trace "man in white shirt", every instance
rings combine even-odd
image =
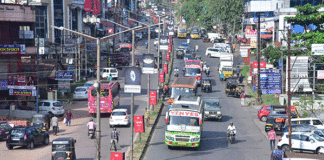
[[[227,129],[227,141],[230,135],[230,131],[232,131],[233,129],[234,133],[234,137],[236,133],[236,129],[234,125],[233,126],[233,122],[230,122],[230,124]]]
[[[93,121],[92,117],[90,120],[91,121],[87,123],[88,129],[88,133],[89,135],[89,130],[94,130],[95,132],[96,126],[95,128],[96,125]]]

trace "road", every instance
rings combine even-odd
[[[76,101],[71,104],[64,104],[65,109],[71,109],[73,114],[72,125],[68,127],[61,124],[59,127],[60,129],[59,136],[53,136],[52,128],[49,132],[50,136],[50,143],[54,139],[62,137],[72,137],[77,140],[76,147],[76,155],[78,160],[93,160],[96,154],[96,148],[95,139],[89,139],[87,136],[87,123],[91,117],[88,113],[87,105],[87,101]],[[33,150],[26,149],[21,147],[16,147],[12,150],[8,150],[5,145],[5,141],[0,141],[0,150],[1,160],[38,160],[51,159],[51,144],[47,146],[38,146]],[[101,121],[101,158],[105,160],[110,159],[110,133],[112,130],[109,126],[109,116],[103,114]],[[134,109],[134,115],[144,115],[144,110],[147,105],[147,84],[148,80],[147,75],[143,74],[141,83],[142,87],[142,92],[139,94],[135,94]],[[130,114],[131,94],[123,92],[124,81],[125,77],[124,73],[124,69],[119,70],[119,77],[117,81],[119,81],[121,85],[120,102],[120,108],[126,108]],[[131,127],[117,127],[117,131],[121,132],[119,144],[122,149],[117,152],[126,152],[131,143]],[[146,38],[138,42],[138,45],[135,51],[135,60],[137,59],[142,60],[142,54],[147,52],[145,44]],[[156,90],[157,86],[158,74],[154,74],[150,76],[151,90]],[[157,57],[157,53],[153,44],[154,39],[151,37],[151,50]],[[104,59],[101,64],[105,67],[107,63],[107,59]],[[96,123],[96,118],[93,119]]]
[[[269,142],[260,129],[254,122],[256,116],[255,109],[246,107],[240,107],[240,98],[228,97],[224,94],[225,82],[220,82],[218,72],[216,68],[219,62],[219,58],[208,58],[204,54],[207,47],[212,47],[212,43],[203,43],[201,39],[190,41],[190,47],[192,50],[197,43],[199,46],[198,54],[203,55],[203,60],[207,62],[211,69],[211,74],[210,76],[213,80],[213,89],[212,93],[201,93],[200,86],[198,89],[198,95],[202,97],[219,97],[223,116],[222,122],[212,121],[204,121],[204,122],[200,149],[196,150],[188,148],[177,148],[170,150],[164,143],[166,125],[164,119],[167,107],[164,107],[161,116],[153,134],[151,141],[145,155],[144,160],[161,159],[169,160],[177,159],[181,159],[185,160],[190,159],[222,159],[241,160],[245,159],[252,160],[258,160],[269,159],[270,155],[270,151]],[[228,144],[226,137],[226,129],[230,122],[233,122],[237,130],[236,140],[234,144]],[[178,67],[180,71],[184,66],[184,61],[181,59],[175,59],[174,63],[174,67]],[[182,39],[174,38],[175,48],[187,39]],[[171,83],[174,78],[172,77]]]

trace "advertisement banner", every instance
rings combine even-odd
[[[154,55],[152,54],[143,54],[143,64],[142,73],[145,74],[154,74]]]
[[[257,32],[253,30],[249,29],[246,29],[246,37],[245,35],[246,38],[257,37]]]
[[[7,76],[8,78],[8,85],[19,86],[25,86],[27,82],[26,77],[27,76],[21,75],[9,75]]]
[[[18,96],[36,96],[36,87],[34,86],[8,86],[9,91],[9,95]]]
[[[164,64],[164,66],[163,66],[165,74],[168,74],[168,64]]]
[[[317,73],[317,79],[324,79],[324,70],[318,70]]]
[[[58,82],[58,92],[70,92],[70,81],[60,80]]]
[[[92,3],[91,5],[92,1],[93,0],[85,0],[84,4],[84,8],[85,12],[91,12],[92,9],[91,8]]]
[[[251,37],[250,40],[250,47],[253,48],[257,48],[257,37]]]
[[[170,61],[170,53],[168,51],[166,54],[166,60],[169,61]]]
[[[0,54],[26,54],[26,51],[25,44],[0,44]]]
[[[157,105],[157,92],[155,91],[150,91],[150,98],[149,96],[150,101],[150,105]]]
[[[134,116],[134,127],[135,133],[143,133],[145,132],[144,121],[144,115],[140,116]]]
[[[260,68],[266,68],[266,63],[264,62],[260,62]],[[253,62],[253,66],[251,67],[255,68],[258,68],[258,62]]]
[[[59,71],[55,73],[55,80],[73,80],[73,71]]]
[[[141,68],[139,67],[126,67],[125,72],[125,81],[124,92],[127,93],[141,93]]]
[[[120,153],[118,152],[111,152],[111,157],[110,155],[111,159],[109,160],[125,160],[125,152]]]
[[[159,77],[159,79],[160,83],[164,83],[164,72],[160,72]]]
[[[0,80],[0,90],[8,90],[8,80]]]

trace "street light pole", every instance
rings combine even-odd
[[[38,114],[39,110],[39,102],[38,104],[39,100],[39,87],[40,87],[39,83],[40,85],[39,80],[39,74],[38,76],[39,72],[39,49],[40,43],[39,45],[40,41],[39,43],[39,37],[37,34],[37,49],[36,54],[37,52],[36,57],[37,62],[36,71],[37,71],[36,74],[37,75],[36,80],[37,78],[36,82],[37,86],[36,85],[37,89],[36,104],[36,111]]]
[[[258,88],[258,94],[257,99],[260,104],[261,104],[261,95],[260,80],[260,52],[261,48],[260,41],[260,12],[258,15],[258,21],[257,36],[257,45],[258,51],[257,49],[258,54],[257,58],[258,62],[258,72],[257,76],[258,84],[257,82]]]
[[[134,106],[134,93],[131,93],[131,157],[130,159],[132,160],[133,158],[133,140],[134,124],[134,108],[133,110]],[[132,67],[134,67],[135,48],[135,31],[133,28],[132,33]]]
[[[159,23],[158,28],[159,26],[158,42],[158,73],[159,71],[160,73],[160,35],[161,31],[160,24],[160,18],[162,17],[159,17]],[[159,78],[158,79],[157,84],[158,84],[157,95],[157,102],[159,100],[160,92],[159,94],[160,87]],[[158,74],[158,78],[159,77],[159,73]]]
[[[97,90],[97,108],[96,114],[97,118],[97,135],[96,133],[97,141],[97,149],[96,156],[97,160],[100,160],[100,149],[101,133],[100,135],[101,129],[100,131],[101,127],[100,124],[101,120],[100,113],[100,62],[101,58],[100,57],[100,40],[101,39],[97,38],[97,82],[99,85],[98,89]]]

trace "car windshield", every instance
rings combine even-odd
[[[219,102],[205,102],[205,107],[210,108],[214,108],[219,107]]]
[[[126,114],[126,112],[114,112],[113,111],[112,116],[125,116]]]
[[[186,54],[185,53],[184,58],[189,58],[193,56],[190,54]]]
[[[53,106],[58,107],[59,107],[63,106],[61,102],[55,102],[54,101]]]
[[[175,98],[180,95],[187,96],[195,96],[194,89],[190,88],[174,87],[173,86],[171,90],[171,94],[170,98]]]
[[[197,31],[193,31],[192,34],[198,34],[198,32]]]
[[[210,81],[208,80],[204,80],[203,83],[206,84],[210,84]]]
[[[186,68],[185,71],[185,76],[193,76],[201,74],[201,72],[200,68]]]
[[[188,46],[190,45],[187,43],[182,43],[181,46],[189,47]]]
[[[86,88],[77,88],[76,87],[75,92],[85,92],[86,90]]]
[[[230,68],[222,68],[222,71],[232,71],[232,69]]]
[[[316,140],[320,142],[323,142],[324,140],[323,138],[315,134],[312,134],[312,137]]]
[[[199,118],[193,117],[177,116],[170,116],[170,125],[178,125],[193,126],[199,126]]]
[[[117,69],[111,69],[110,72],[113,73],[117,73]]]
[[[19,136],[19,137],[24,135],[25,133],[25,129],[12,129],[11,131],[11,135],[14,136]]]
[[[33,117],[32,120],[32,122],[35,122],[33,123],[38,122],[45,122],[45,117]]]
[[[178,29],[179,33],[186,33],[186,29],[183,28],[179,28],[181,29]]]

